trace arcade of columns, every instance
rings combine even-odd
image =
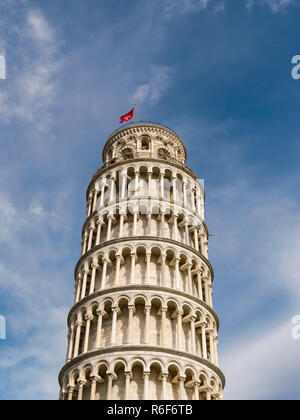
[[[155,123],[135,123],[116,131],[110,136],[103,150],[104,165],[94,175],[87,192],[87,217],[83,227],[81,256],[75,270],[75,300],[68,318],[69,329],[67,359],[59,377],[61,388],[60,398],[67,400],[90,400],[111,399],[115,400],[156,399],[166,400],[191,399],[202,400],[221,399],[225,381],[224,377],[218,366],[218,318],[213,309],[212,298],[213,270],[207,258],[208,231],[204,219],[204,191],[193,172],[185,165],[186,153],[183,142],[172,130]]]

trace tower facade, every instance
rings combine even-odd
[[[225,381],[224,376],[218,366],[218,355],[217,351],[219,320],[213,308],[212,297],[213,270],[208,260],[208,231],[204,219],[204,186],[186,164],[186,151],[183,141],[171,129],[155,123],[136,122],[123,127],[110,136],[103,149],[103,165],[95,173],[87,189],[87,212],[82,231],[82,245],[81,256],[75,268],[75,295],[74,304],[68,316],[68,343],[67,360],[59,375],[61,389],[60,398],[67,400],[203,400],[221,399]]]

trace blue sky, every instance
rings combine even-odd
[[[300,312],[300,261],[299,138],[300,82],[291,78],[291,58],[300,52],[300,1],[292,0],[158,0],[118,2],[73,0],[0,0],[0,53],[7,58],[7,80],[0,80],[0,312],[7,319],[7,340],[0,342],[0,399],[58,399],[57,376],[66,355],[66,317],[73,300],[73,272],[80,252],[81,228],[85,215],[85,191],[93,172],[101,163],[101,150],[109,134],[119,126],[119,116],[128,111],[133,103],[138,102],[140,119],[159,122],[173,128],[184,139],[188,152],[188,163],[206,183],[206,218],[212,237],[209,244],[209,255],[215,270],[214,305],[221,321],[219,340],[220,363],[227,379],[225,399],[297,399],[300,393],[299,341],[291,339],[291,318]]]

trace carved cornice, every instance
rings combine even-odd
[[[134,285],[130,285],[118,286],[103,290],[98,291],[84,298],[74,305],[71,309],[68,316],[68,325],[70,326],[72,316],[80,307],[90,301],[94,301],[96,298],[104,296],[111,296],[112,293],[115,293],[127,291],[159,291],[170,294],[170,297],[174,296],[174,295],[186,298],[205,308],[212,315],[216,322],[217,330],[219,329],[219,319],[215,311],[208,305],[203,301],[195,297],[181,291],[174,289],[166,287],[150,285]]]
[[[107,141],[104,146],[103,150],[102,155],[103,162],[105,162],[105,156],[109,147],[118,140],[124,136],[142,134],[149,133],[154,133],[159,135],[163,135],[176,143],[183,150],[185,159],[186,159],[186,148],[184,143],[178,135],[171,129],[162,125],[157,123],[138,122],[128,126],[122,127],[110,135]]]
[[[66,364],[65,365],[60,372],[59,377],[59,382],[61,387],[64,374],[70,369],[74,366],[91,359],[92,358],[98,356],[100,357],[107,354],[112,355],[116,352],[126,352],[127,355],[128,352],[137,351],[140,353],[155,352],[161,355],[169,355],[182,357],[199,363],[205,366],[215,372],[219,377],[222,383],[223,389],[225,386],[225,378],[223,373],[217,366],[213,364],[209,361],[198,356],[187,352],[181,351],[171,348],[161,347],[157,346],[137,345],[119,345],[115,346],[111,346],[103,349],[95,350],[90,351],[79,356],[73,359]]]
[[[86,199],[88,200],[89,194],[90,189],[94,186],[95,181],[101,176],[107,172],[112,170],[119,166],[127,165],[128,163],[141,162],[153,162],[167,165],[176,167],[177,169],[181,170],[191,176],[194,180],[199,179],[192,169],[188,167],[184,164],[177,164],[176,162],[172,162],[156,158],[150,157],[152,158],[140,158],[128,159],[111,164],[108,166],[101,169],[94,174],[88,186],[86,195]],[[205,193],[204,198],[205,200]]]
[[[202,219],[194,212],[192,208],[183,207],[181,204],[181,206],[174,202],[171,202],[167,200],[163,200],[159,199],[161,200],[156,200],[162,203],[170,203],[168,204],[173,205],[177,208],[177,207],[180,207],[185,210],[189,210],[192,214],[199,218],[199,220],[202,224],[205,230],[207,237],[209,237],[209,233],[207,225],[204,219]],[[87,217],[86,218],[82,227],[82,237],[84,234],[84,230],[87,224],[94,218],[95,218],[100,215],[99,214],[97,210],[95,210]],[[116,205],[123,204],[127,201],[130,202],[130,201],[126,199],[123,199],[117,202]],[[144,197],[138,198],[144,200],[147,198]],[[154,199],[149,199],[151,200],[153,200]],[[103,209],[105,208],[104,206]]]
[[[169,238],[165,238],[150,236],[138,236],[134,237],[126,237],[114,239],[103,243],[93,248],[87,252],[82,256],[81,256],[76,265],[74,272],[74,276],[76,281],[76,275],[79,267],[85,259],[90,257],[94,252],[101,250],[101,249],[111,245],[124,242],[145,241],[154,241],[155,243],[159,242],[168,243],[178,246],[187,250],[193,253],[197,256],[208,266],[211,273],[211,280],[213,283],[214,277],[214,272],[211,264],[208,259],[204,257],[201,253],[197,251],[193,248],[183,243]]]

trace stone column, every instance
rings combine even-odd
[[[165,235],[165,213],[163,212],[162,211],[161,216],[160,231],[161,237],[164,237]]]
[[[165,284],[165,270],[166,256],[167,255],[163,254],[161,256],[161,284],[164,288]]]
[[[124,214],[122,213],[120,213],[120,217],[119,232],[119,238],[122,238],[123,236],[124,220]]]
[[[206,391],[206,400],[211,400],[211,395],[212,389],[211,388],[207,388]]]
[[[130,399],[129,396],[130,381],[132,376],[131,372],[125,372],[125,400],[129,400]]]
[[[187,181],[185,180],[183,180],[183,207],[186,207],[187,205],[187,189],[186,191]]]
[[[139,172],[135,172],[135,196],[138,196],[139,184]]]
[[[105,180],[104,180],[101,187],[100,205],[100,208],[104,206],[104,200],[105,184]]]
[[[71,401],[72,401],[74,389],[74,386],[69,386],[68,389],[68,400]]]
[[[180,258],[175,258],[175,287],[176,289],[180,289],[179,280],[180,279],[179,266]]]
[[[177,178],[175,177],[174,176],[172,180],[173,186],[173,201],[176,202],[177,202],[177,193],[176,186],[177,186],[176,184]]]
[[[92,196],[91,194],[89,195],[88,204],[87,216],[88,218],[91,214],[92,204]]]
[[[110,182],[110,188],[109,203],[112,203],[114,201],[115,185],[115,181],[116,181],[115,177],[112,176]]]
[[[69,362],[72,358],[73,349],[74,337],[74,329],[73,325],[71,325],[68,336],[69,343],[68,346],[67,358],[67,362]]]
[[[193,315],[190,319],[191,330],[192,346],[192,353],[196,353],[196,345],[195,328],[195,321],[196,319]]]
[[[178,232],[177,223],[178,215],[176,215],[175,214],[173,215],[174,221],[173,230],[174,228],[173,236],[173,238],[176,242],[178,239]]]
[[[91,280],[89,294],[90,294],[94,293],[95,289],[95,281],[97,270],[98,268],[99,270],[98,260],[96,257],[93,261],[92,266],[91,264],[92,269]]]
[[[95,400],[96,393],[96,389],[97,383],[99,380],[99,376],[95,375],[96,376],[91,376],[91,387],[90,400],[93,401]]]
[[[160,175],[160,198],[162,198],[163,200],[164,196],[164,174],[163,171]]]
[[[199,271],[197,274],[198,290],[198,296],[200,300],[203,300],[202,283],[201,273]]]
[[[151,197],[151,182],[152,172],[148,172],[148,197]]]
[[[151,257],[151,253],[147,252],[146,255],[146,273],[145,280],[146,284],[150,284],[150,265]]]
[[[81,293],[82,279],[82,275],[80,272],[78,275],[77,286],[77,288],[75,300],[75,303],[78,303],[80,299]]]
[[[89,273],[89,269],[88,266],[86,266],[83,271],[84,273],[83,279],[83,283],[81,293],[81,299],[83,299],[85,297],[86,293],[87,277]]]
[[[78,356],[79,346],[81,330],[82,325],[82,321],[77,321],[76,324],[76,336],[75,341],[74,354],[74,358],[76,358]]]
[[[107,236],[106,240],[109,241],[110,241],[111,237],[112,220],[112,215],[109,214],[107,217],[108,221]]]
[[[199,251],[198,233],[198,228],[196,227],[194,227],[194,244],[196,251]]]
[[[112,307],[112,322],[111,339],[111,345],[115,345],[116,337],[116,326],[117,320],[118,308],[114,307],[113,309]]]
[[[162,386],[162,400],[167,400],[167,383],[168,373],[163,373],[161,374]]]
[[[132,344],[132,333],[133,319],[134,309],[134,305],[128,305],[129,318],[128,321],[128,344]]]
[[[204,322],[199,325],[201,325],[201,329],[202,347],[202,357],[205,359],[207,359],[207,353],[206,336],[206,323]]]
[[[92,210],[93,208],[93,213],[96,209],[97,201],[98,193],[98,192],[95,188],[94,192],[93,205]]]
[[[194,400],[199,400],[199,391],[200,383],[198,382],[194,382],[193,387],[194,385]]]
[[[152,233],[151,230],[151,212],[148,212],[147,217],[147,228],[148,234],[150,237]]]
[[[100,217],[97,221],[97,227],[96,242],[96,246],[98,246],[100,244],[101,232],[102,227],[103,223],[102,217],[101,219]]]
[[[85,230],[84,235],[83,245],[82,254],[80,255],[84,255],[86,252],[87,246],[88,234]]]
[[[188,286],[189,294],[192,295],[193,295],[193,291],[192,278],[191,269],[192,265],[189,263],[187,264]]]
[[[122,172],[122,176],[121,189],[121,198],[123,199],[127,198],[125,197],[126,189],[126,180],[127,176],[126,172]]]
[[[193,211],[196,212],[196,208],[195,197],[196,193],[194,187],[191,192],[192,206]]]
[[[131,255],[131,268],[130,283],[132,284],[134,283],[135,275],[135,264],[136,254],[134,253],[129,254]]]
[[[205,302],[209,305],[210,303],[209,294],[208,279],[209,278],[205,278],[204,281],[204,286]]]
[[[78,399],[79,401],[82,400],[83,392],[83,388],[86,383],[86,380],[79,380],[78,383]]]
[[[107,259],[103,259],[102,277],[101,282],[101,290],[103,290],[105,288],[106,284],[105,285],[106,281],[107,264]]]
[[[112,384],[114,377],[115,376],[111,373],[108,373],[107,376],[108,376],[108,380],[107,395],[107,400],[112,400]]]
[[[133,237],[137,236],[137,227],[138,211],[136,210],[134,210],[133,219],[133,235],[132,235]]]
[[[145,308],[145,338],[144,342],[145,344],[149,344],[149,321],[150,317],[151,305],[146,305]]]
[[[180,376],[179,379],[179,396],[180,400],[184,400],[185,399],[184,390],[184,386],[185,378],[184,376]]]
[[[177,348],[178,350],[182,350],[182,313],[183,315],[182,311],[178,311],[177,318]]]
[[[90,226],[89,229],[89,234],[88,245],[88,250],[87,248],[88,252],[92,247],[93,234],[95,229],[94,226]]]
[[[167,309],[166,307],[162,307],[161,309],[162,319],[162,346],[166,346],[166,317]]]
[[[185,219],[185,241],[186,245],[190,245],[189,231],[188,228],[188,223]]]
[[[99,349],[101,345],[101,336],[102,324],[102,320],[103,314],[101,310],[97,310],[98,319],[97,324],[96,340],[95,345],[96,349]]]
[[[117,253],[116,258],[116,273],[114,279],[114,286],[119,285],[120,283],[120,271],[121,259],[121,255],[118,255]]]
[[[143,379],[144,377],[144,395],[143,400],[148,400],[148,387],[150,372],[144,372]]]
[[[90,325],[91,321],[93,318],[94,317],[90,314],[87,314],[85,317],[86,323],[85,336],[84,340],[84,344],[83,353],[86,353],[88,350],[89,343]]]

